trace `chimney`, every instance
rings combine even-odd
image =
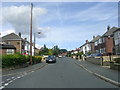
[[[24,38],[25,41],[27,41],[27,38]]]
[[[88,40],[86,40],[86,43],[88,43]]]
[[[18,35],[21,37],[21,33],[19,31]]]
[[[107,29],[108,32],[110,30],[110,26],[108,24]]]
[[[95,37],[96,36],[93,36],[93,40]]]

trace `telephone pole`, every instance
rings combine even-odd
[[[30,65],[32,65],[32,16],[33,4],[31,2],[31,11],[30,24]]]

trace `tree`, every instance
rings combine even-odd
[[[66,53],[68,51],[65,49],[60,49],[60,53]]]
[[[42,49],[39,53],[41,55],[48,55],[49,51],[49,50],[44,43],[43,51]]]

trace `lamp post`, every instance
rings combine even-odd
[[[32,65],[32,16],[33,4],[31,2],[31,11],[30,24],[30,65]]]
[[[35,45],[36,39],[35,41],[36,34],[34,32],[34,56],[35,54]],[[41,34],[41,32],[37,32],[37,34]]]

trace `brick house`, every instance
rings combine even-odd
[[[95,37],[94,35],[93,38],[90,42],[91,46],[91,51],[89,52],[95,53],[96,52],[95,49],[95,43],[98,39],[99,41],[99,38],[102,36],[98,35]]]
[[[16,47],[16,52],[20,52],[18,53],[29,55],[30,53],[30,47],[29,49],[30,45],[30,44],[27,40],[27,38],[23,39],[21,36],[21,33],[18,34],[18,35],[14,33],[9,33],[11,34],[8,34],[4,36],[1,38],[1,42],[6,44],[13,45]],[[33,51],[34,51],[34,50],[33,49]]]
[[[94,43],[102,36],[99,35],[95,37],[94,35],[93,38],[90,42],[87,40],[85,41],[87,42],[80,47],[80,52],[84,51],[82,52],[85,54],[90,53],[94,53],[95,51],[95,44]]]
[[[3,42],[10,45],[14,45],[16,48],[16,52],[20,52],[22,55],[22,49],[24,49],[25,42],[24,41],[21,37],[21,36],[20,32],[19,35],[18,35],[14,33],[9,33],[11,34],[8,34],[4,36],[0,39],[2,39],[2,43]]]
[[[114,42],[114,47],[113,48],[114,54],[120,54],[120,28],[118,29],[117,30],[113,32]]]
[[[102,37],[98,39],[95,43],[95,51],[98,53],[102,53],[100,54],[106,55],[113,54],[113,46],[114,48],[113,39],[113,32],[117,30],[119,28],[115,27],[109,28],[111,27],[107,28],[107,31],[101,36]]]
[[[3,55],[8,54],[12,54],[16,53],[16,47],[12,45],[6,44],[0,44],[0,54]]]

